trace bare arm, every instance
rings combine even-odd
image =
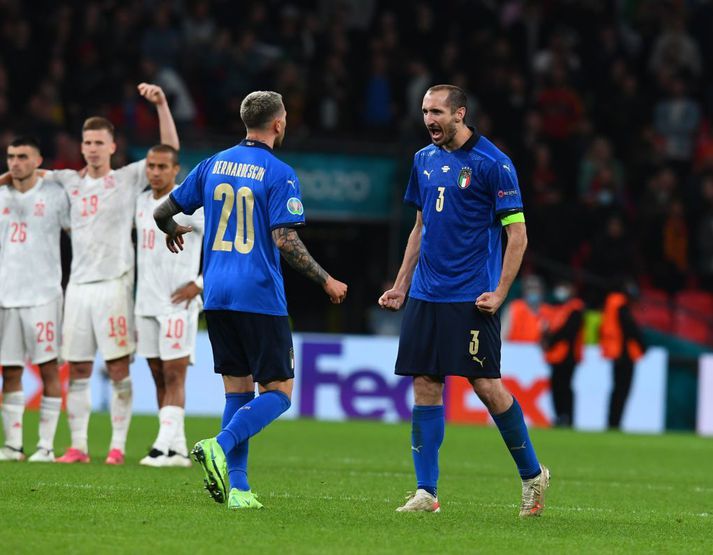
[[[138,92],[156,107],[160,128],[160,142],[179,150],[180,144],[175,124],[164,92],[159,86],[145,83],[138,84]]]
[[[294,229],[290,228],[277,228],[272,231],[272,237],[282,256],[291,267],[322,286],[332,302],[336,304],[341,303],[345,298],[347,290],[347,285],[331,277],[312,257]]]
[[[480,295],[476,301],[476,305],[480,311],[489,314],[495,314],[506,298],[512,284],[519,270],[527,245],[527,239],[526,226],[524,222],[518,222],[507,225],[505,228],[508,239],[507,246],[505,251],[500,279],[496,290],[492,292],[486,292]]]
[[[403,260],[395,281],[393,288],[383,293],[378,302],[381,307],[391,310],[398,310],[402,306],[411,283],[420,252],[422,229],[423,224],[421,211],[417,211],[415,224],[409,236],[404,254]]]
[[[159,229],[166,234],[166,244],[168,249],[175,253],[183,250],[183,234],[191,232],[192,226],[180,226],[172,217],[182,211],[179,205],[169,196],[166,200],[159,205],[154,211],[154,219]]]

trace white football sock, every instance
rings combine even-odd
[[[132,401],[133,399],[131,378],[128,376],[122,380],[116,381],[112,381],[112,396],[110,406],[110,410],[112,425],[112,435],[110,449],[117,449],[124,453],[132,412]]]
[[[187,448],[184,424],[185,418],[185,408],[174,406],[176,413],[177,424],[174,436],[170,444],[169,449],[181,455],[186,456],[188,455],[188,450]]]
[[[69,386],[67,397],[67,414],[71,435],[71,447],[79,450],[84,453],[88,453],[88,427],[91,411],[91,401],[90,378],[71,380]]]
[[[13,448],[19,450],[23,447],[23,427],[22,423],[25,405],[25,398],[23,390],[4,394],[3,398],[2,413],[3,426],[5,435],[5,445]]]
[[[160,426],[158,435],[152,447],[157,449],[167,455],[174,439],[178,429],[178,421],[182,419],[183,408],[168,405],[159,410],[159,418]]]
[[[62,401],[61,397],[51,397],[43,396],[41,400],[40,413],[38,449],[42,449],[53,450],[55,434],[60,413]]]

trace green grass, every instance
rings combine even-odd
[[[157,425],[155,417],[135,417],[131,429],[127,463],[123,468],[101,465],[108,444],[109,424],[107,415],[93,415],[90,429],[92,464],[71,466],[7,463],[0,465],[0,543],[3,553],[250,553],[457,553],[710,552],[713,526],[713,442],[690,435],[634,436],[615,433],[589,434],[555,430],[535,430],[532,435],[541,460],[551,467],[553,476],[544,516],[523,521],[517,517],[520,489],[516,470],[495,428],[449,426],[441,453],[440,514],[398,514],[393,511],[413,484],[408,426],[358,422],[278,421],[251,442],[250,483],[266,507],[264,511],[231,512],[212,501],[202,489],[199,469],[151,469],[136,464],[151,444]],[[191,441],[215,434],[218,419],[192,418],[186,424]],[[28,447],[36,441],[36,414],[27,415],[25,429]],[[66,422],[61,420],[56,446],[67,445]]]

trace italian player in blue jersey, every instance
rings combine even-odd
[[[290,407],[294,373],[294,357],[280,262],[280,254],[294,268],[321,285],[333,303],[341,303],[347,294],[347,285],[331,277],[310,255],[294,229],[305,224],[299,182],[293,169],[275,157],[272,148],[281,146],[285,133],[287,114],[280,94],[269,91],[257,91],[248,95],[241,104],[241,117],[247,129],[246,140],[205,160],[192,170],[185,180],[154,213],[157,224],[165,233],[168,248],[174,252],[182,250],[183,234],[190,232],[191,227],[178,225],[172,217],[179,212],[189,214],[204,206],[205,222],[203,271],[205,312],[213,354],[215,371],[223,376],[226,401],[220,433],[215,437],[198,442],[191,453],[203,469],[206,487],[215,501],[222,503],[227,499],[230,509],[259,508],[263,507],[249,487],[247,472],[249,438],[258,433]],[[256,381],[260,395],[254,396]]]
[[[433,143],[416,153],[404,201],[417,209],[416,222],[408,240],[403,261],[393,288],[383,293],[378,304],[385,309],[400,310],[408,295],[402,326],[395,373],[413,377],[415,403],[412,420],[412,452],[418,488],[397,511],[440,511],[436,485],[439,477],[438,455],[445,429],[443,394],[445,376],[452,375],[466,377],[494,420],[516,464],[522,480],[522,500],[519,515],[525,517],[540,515],[543,510],[545,491],[549,484],[549,470],[538,461],[518,402],[504,386],[500,378],[500,326],[498,312],[519,269],[527,242],[522,202],[516,172],[511,160],[487,139],[465,124],[467,97],[459,87],[439,84],[427,90],[421,111]],[[503,256],[501,241],[503,227],[507,235],[507,245]]]

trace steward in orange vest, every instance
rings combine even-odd
[[[531,308],[525,300],[521,299],[515,299],[509,305],[509,328],[506,333],[505,339],[509,341],[539,343],[541,338],[541,320],[540,315]]]
[[[562,283],[555,288],[555,298],[561,303],[543,306],[541,310],[544,326],[542,337],[542,343],[545,359],[551,367],[551,384],[553,403],[556,415],[555,426],[571,426],[573,419],[573,394],[571,383],[576,364],[581,361],[583,350],[583,320],[584,304],[580,299],[572,298],[573,288],[570,284]]]
[[[621,420],[632,382],[635,362],[642,357],[645,349],[641,333],[630,311],[628,298],[623,292],[612,292],[606,297],[600,333],[600,344],[602,356],[613,361],[614,385],[610,400],[608,423],[610,428],[617,430],[620,426]]]
[[[522,298],[514,300],[508,304],[501,318],[501,328],[502,338],[507,341],[539,343],[541,339],[541,330],[542,322],[539,312],[544,296],[544,285],[541,279],[535,275],[528,275],[522,279]]]

